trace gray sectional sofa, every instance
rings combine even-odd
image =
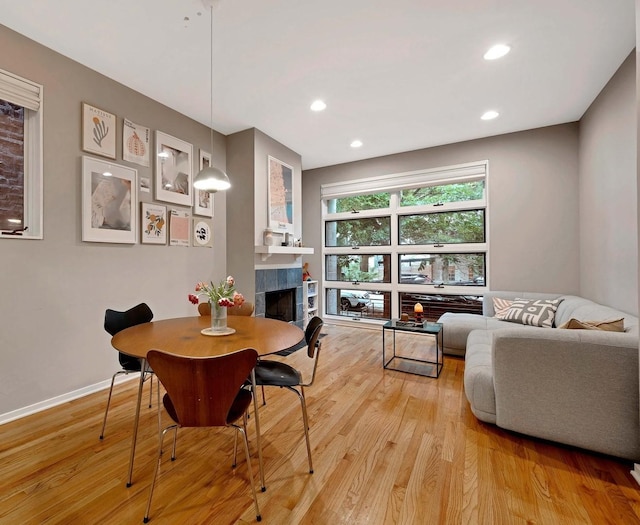
[[[478,419],[509,430],[634,461],[640,460],[639,350],[638,318],[577,296],[554,294],[518,292],[489,292],[484,295],[483,315],[446,313],[438,320],[443,324],[444,348],[446,353],[465,357],[464,389],[472,411]],[[573,318],[583,321],[599,321],[624,318],[625,333],[594,330],[549,328],[522,325],[494,318],[493,297],[508,299],[561,299],[555,314],[555,326],[559,326]]]

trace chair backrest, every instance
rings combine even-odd
[[[147,360],[166,390],[177,417],[177,423],[184,427],[226,426],[230,408],[244,383],[250,375],[257,362],[258,354],[254,348],[246,348],[229,354],[200,358],[180,356],[157,350],[150,350],[147,355]]]
[[[309,357],[313,359],[317,346],[318,348],[318,341],[322,326],[324,324],[322,319],[316,316],[314,316],[309,322],[305,330],[305,340],[307,344],[307,352]]]
[[[113,336],[119,332],[129,327],[144,323],[149,322],[153,319],[153,313],[146,303],[141,303],[125,311],[119,311],[108,309],[105,311],[104,328],[109,334]]]
[[[238,306],[233,306],[228,308],[228,315],[245,316],[251,316],[254,311],[254,303],[247,301],[245,301],[242,305]]]
[[[153,313],[150,308],[146,303],[141,303],[125,311],[118,311],[106,308],[104,322],[104,329],[112,336],[125,329],[143,323],[150,322],[153,318]],[[125,370],[134,371],[139,371],[141,368],[140,359],[119,352],[118,356],[120,364]]]
[[[209,302],[198,303],[198,311],[201,316],[210,316],[211,314],[211,306]]]

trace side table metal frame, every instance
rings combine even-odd
[[[393,370],[434,378],[438,378],[443,366],[443,325],[439,323],[424,322],[422,326],[409,324],[405,325],[401,325],[399,320],[393,319],[383,324],[383,368]],[[398,331],[422,335],[430,335],[435,337],[436,347],[436,360],[434,361],[412,357],[406,357],[396,353],[396,332]],[[422,373],[418,371],[411,371],[400,368],[393,362],[397,360],[401,360],[419,363],[429,366],[436,373]],[[393,331],[393,354],[387,361],[386,354],[386,347],[385,334],[387,330]]]

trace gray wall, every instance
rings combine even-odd
[[[637,173],[636,162],[637,120],[636,115],[635,50],[625,61],[593,103],[580,121],[579,149],[580,243],[580,282],[581,294],[589,298],[634,314],[638,312],[638,297],[636,292],[638,285]]]
[[[303,172],[303,216],[304,236],[306,243],[316,249],[315,255],[308,258],[313,278],[321,278],[320,185],[326,183],[452,165],[489,159],[489,236],[491,248],[488,266],[488,284],[492,289],[574,293],[579,292],[578,191],[578,123],[561,125],[404,153]]]
[[[255,209],[253,205],[255,189],[254,178],[254,154],[255,129],[250,129],[227,136],[227,152],[228,174],[232,181],[234,191],[229,193],[227,200],[229,232],[228,241],[227,264],[229,271],[237,281],[237,289],[244,295],[246,300],[255,302],[254,240]]]
[[[263,231],[268,225],[268,156],[272,156],[291,166],[294,171],[294,224],[296,228],[295,238],[299,238],[301,234],[301,191],[300,187],[301,161],[300,155],[256,128],[252,128],[227,136],[227,158],[229,174],[236,191],[227,193],[227,203],[229,232],[227,250],[227,266],[236,279],[238,288],[245,296],[247,300],[253,301],[256,289],[255,282],[255,270],[301,266],[301,262],[290,255],[273,255],[263,262],[260,256],[255,254],[255,245],[263,245]]]
[[[157,319],[193,315],[196,309],[186,299],[198,280],[223,278],[226,274],[226,211],[224,194],[215,195],[214,249],[142,245],[115,245],[81,242],[81,142],[81,102],[84,101],[118,115],[118,139],[121,143],[122,117],[193,143],[195,157],[200,147],[210,152],[210,136],[208,128],[109,79],[0,26],[0,67],[44,85],[44,241],[0,239],[0,324],[0,415],[104,381],[117,369],[117,356],[103,327],[105,308],[125,309],[143,301],[149,303]],[[215,134],[214,164],[225,169],[225,137]],[[152,176],[152,169],[130,164],[142,175]],[[151,201],[152,194],[141,194],[141,198]],[[116,157],[122,158],[120,143]]]

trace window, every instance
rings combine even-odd
[[[43,198],[42,173],[42,86],[0,69],[0,197],[0,238],[22,238],[41,239],[43,234],[42,217]]]
[[[390,255],[363,255],[350,254],[346,255],[326,255],[325,260],[325,280],[356,282],[391,282],[390,261]]]
[[[480,243],[484,242],[485,234],[484,228],[485,224],[484,215],[484,210],[454,211],[450,212],[428,213],[417,215],[402,216],[399,218],[400,244],[439,244]]]
[[[376,217],[374,218],[368,218],[331,221],[326,222],[325,244],[328,246],[368,246],[390,245],[390,217]]]
[[[413,312],[413,305],[421,300],[427,304],[431,317],[448,310],[477,312],[486,283],[488,245],[487,238],[487,223],[488,209],[486,197],[487,165],[486,161],[477,163],[322,185],[324,232],[323,255],[325,315],[362,320],[383,320],[398,316],[402,312]]]

